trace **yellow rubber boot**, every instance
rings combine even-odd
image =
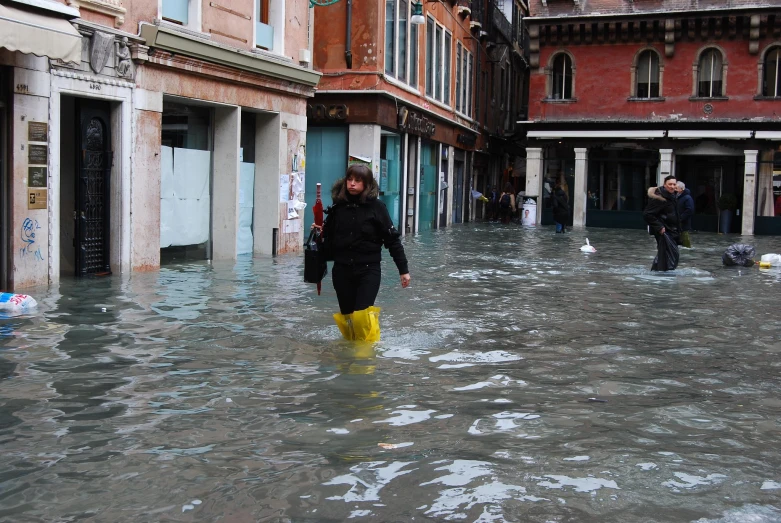
[[[354,339],[362,341],[375,342],[380,340],[380,332],[379,315],[381,308],[372,306],[367,308],[353,313],[353,319]]]
[[[356,339],[353,326],[353,314],[344,315],[336,312],[333,316],[337,325],[345,340],[352,340]]]

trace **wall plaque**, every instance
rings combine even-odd
[[[39,122],[29,121],[28,124],[28,141],[35,142],[48,142],[48,124],[45,122]]]
[[[32,166],[28,168],[28,187],[47,187],[47,167],[41,166]]]
[[[47,189],[28,189],[28,209],[47,209]]]
[[[48,157],[48,146],[44,145],[28,144],[28,164],[35,165],[46,165]]]

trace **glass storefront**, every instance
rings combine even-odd
[[[398,229],[400,229],[401,197],[401,190],[400,186],[401,178],[401,136],[383,130],[381,137],[381,158],[379,186],[380,194],[379,199],[384,202],[387,208],[394,225]]]
[[[213,140],[212,135],[212,110],[206,106],[186,105],[164,100],[162,118],[161,179],[161,218],[160,222],[161,264],[211,258],[211,209]]]

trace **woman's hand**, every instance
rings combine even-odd
[[[318,229],[321,233],[323,227],[321,225],[317,225],[313,223],[310,228],[310,230],[313,229]]]
[[[400,276],[402,289],[403,288],[407,288],[408,287],[410,283],[411,277],[409,273],[405,273],[407,274],[403,274]]]

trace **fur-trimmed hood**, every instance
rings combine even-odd
[[[649,199],[653,199],[663,201],[670,199],[674,199],[674,195],[672,195],[663,187],[650,187],[647,194]]]
[[[334,183],[331,192],[332,200],[334,204],[341,203],[348,201],[345,197],[347,193],[345,186],[346,181],[345,178],[341,178]],[[361,196],[361,200],[364,201],[376,200],[379,195],[379,188],[376,181],[372,176],[369,186],[365,188],[364,192]]]

